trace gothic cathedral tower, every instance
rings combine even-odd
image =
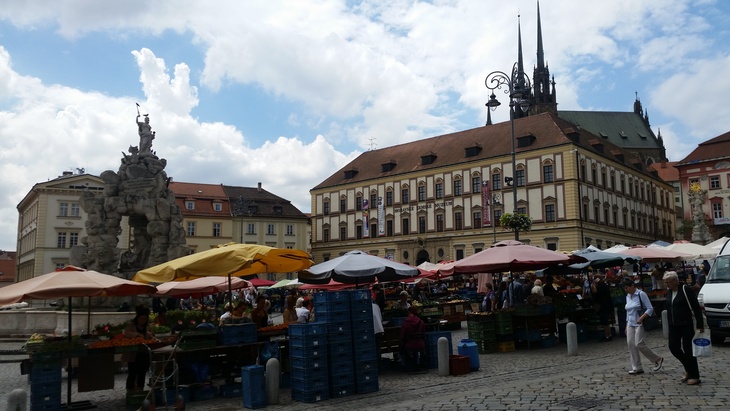
[[[548,66],[545,62],[541,26],[540,9],[538,0],[537,7],[537,64],[534,69],[533,80],[533,97],[529,111],[531,115],[547,112],[557,114],[557,105],[554,76],[551,80]],[[520,44],[519,57],[521,60],[521,46]]]

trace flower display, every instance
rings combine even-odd
[[[506,213],[501,216],[500,221],[501,226],[506,230],[516,230],[521,232],[525,232],[530,231],[532,223],[531,218],[525,214],[518,214]]]

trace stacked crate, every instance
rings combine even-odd
[[[251,323],[245,323],[243,324],[219,326],[218,339],[218,344],[226,346],[243,344],[256,343],[257,341],[257,329],[255,324]]]
[[[40,353],[32,355],[31,362],[31,367],[29,375],[31,392],[30,399],[30,411],[48,411],[61,409],[61,377],[62,361],[59,353]]]
[[[429,368],[438,368],[438,342],[439,338],[444,337],[448,339],[448,354],[452,355],[452,335],[451,331],[434,331],[430,332],[426,332],[425,337],[427,361]]]
[[[495,329],[495,316],[491,314],[473,314],[467,315],[467,322],[468,338],[474,341],[477,345],[479,353],[480,354],[492,353],[497,351],[497,347]]]
[[[331,292],[322,292],[314,294],[314,310],[317,321],[324,323],[327,330],[326,336],[329,371],[329,398],[337,398],[355,394],[355,384],[352,366],[354,360],[352,338],[352,331],[350,307],[350,291],[333,291]]]
[[[352,338],[354,350],[354,373],[355,387],[358,394],[374,392],[379,390],[378,373],[378,366],[377,348],[374,333],[372,302],[370,290],[366,289],[349,291],[350,296],[352,333]]]
[[[326,327],[325,323],[319,322],[311,323],[293,323],[288,325],[290,361],[290,376],[291,396],[293,400],[309,403],[317,402],[329,399],[329,384]]]
[[[495,311],[495,338],[498,352],[510,352],[515,350],[514,332],[512,316],[512,311],[508,310]]]
[[[241,368],[243,407],[251,409],[263,408],[267,406],[267,400],[265,382],[265,367],[260,365],[254,365],[250,366],[245,366]]]

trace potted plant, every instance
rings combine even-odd
[[[504,213],[500,219],[500,223],[504,230],[516,231],[525,232],[530,231],[532,223],[531,218],[525,214],[509,213]]]

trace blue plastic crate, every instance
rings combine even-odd
[[[352,343],[350,339],[346,341],[342,342],[328,342],[328,356],[332,357],[343,354],[351,355],[353,352],[353,347]]]
[[[316,347],[326,347],[326,337],[324,333],[320,335],[301,336],[295,335],[289,335],[289,345],[290,349],[293,347],[305,348]]]
[[[327,379],[329,374],[328,373],[328,368],[307,369],[303,368],[292,368],[290,372],[290,378],[295,378],[302,379],[306,378],[319,379]]]
[[[372,309],[373,301],[368,299],[369,300],[354,300],[350,301],[350,309],[353,310],[367,310],[372,311]]]
[[[433,331],[431,332],[426,332],[425,337],[427,349],[430,347],[437,347],[438,342],[439,338],[443,337],[447,338],[449,345],[449,352],[452,353],[452,333],[449,331]]]
[[[220,396],[227,398],[230,398],[242,396],[243,389],[242,384],[224,384],[219,387]]]
[[[290,367],[292,370],[297,369],[316,369],[320,368],[327,369],[328,365],[328,360],[327,356],[309,357],[290,357]]]
[[[242,394],[244,407],[249,408],[261,408],[267,406],[267,401],[265,385],[265,366],[253,365],[251,366],[245,366],[241,368]]]
[[[185,385],[180,385],[177,390],[173,388],[168,388],[165,393],[164,400],[163,402],[162,389],[155,389],[155,404],[159,406],[160,405],[168,405],[170,406],[175,404],[179,394],[182,398],[184,403],[190,402],[190,390],[189,386]]]
[[[323,336],[326,334],[327,330],[324,323],[316,322],[309,323],[292,323],[288,325],[288,332],[289,336]]]
[[[31,409],[41,407],[53,409],[61,410],[61,394],[60,389],[58,393],[38,395],[32,394],[31,393],[30,400]]]
[[[354,381],[350,383],[333,385],[329,387],[330,398],[340,398],[356,394],[355,386]]]
[[[347,311],[338,311],[322,312],[315,309],[315,314],[318,321],[321,321],[329,324],[332,323],[341,323],[346,322],[350,320],[350,313]]]
[[[355,387],[357,394],[362,394],[376,392],[379,390],[379,384],[377,380],[373,381],[371,381],[360,383],[356,383],[356,387]]]
[[[388,320],[388,326],[394,326],[392,327],[399,326],[397,327],[402,326],[403,323],[406,317],[396,317]]]
[[[327,334],[350,334],[352,329],[349,320],[347,321],[332,323],[327,323],[326,326]]]
[[[371,310],[365,309],[351,309],[350,314],[350,320],[354,322],[358,322],[364,320],[369,321],[372,325],[373,319],[373,315]],[[354,329],[354,324],[353,327]]]
[[[376,345],[376,339],[374,334],[374,330],[371,328],[369,329],[357,330],[353,329],[352,338],[353,345],[359,345],[363,344],[368,345]]]
[[[359,385],[369,382],[374,381],[378,381],[378,375],[377,370],[372,370],[368,371],[362,371],[355,373],[356,384]]]
[[[347,370],[351,370],[354,360],[352,353],[344,353],[334,356],[330,356],[328,362],[328,366],[331,371],[346,368]]]
[[[353,352],[354,358],[356,362],[376,359],[377,355],[377,351],[374,345],[370,347],[357,346]]]
[[[343,367],[339,369],[330,369],[329,381],[330,381],[329,387],[341,385],[355,384],[355,379],[354,374],[352,370],[352,362],[349,367]]]
[[[307,391],[307,392],[323,390],[328,388],[329,384],[329,378],[301,378],[292,376],[290,381],[291,389],[294,390]]]
[[[242,323],[244,324],[229,325],[225,325],[218,328],[219,335],[233,335],[252,334],[256,335],[257,329],[256,325],[252,323]]]
[[[332,345],[341,344],[347,344],[352,345],[352,335],[349,333],[332,333],[327,335],[327,343],[328,347]]]
[[[300,346],[289,346],[289,354],[291,358],[313,358],[326,357],[328,352],[326,344],[318,344],[304,347]]]
[[[329,398],[329,391],[326,387],[325,389],[316,391],[304,391],[293,389],[291,391],[291,398],[296,401],[308,403],[313,403],[328,400]]]
[[[318,315],[323,313],[338,312],[350,312],[350,305],[349,301],[332,301],[330,302],[319,302],[314,304],[314,312]]]
[[[224,335],[218,335],[218,344],[226,346],[234,345],[247,344],[252,344],[258,341],[257,335],[255,332],[252,334],[246,334]]]
[[[371,302],[372,298],[372,294],[370,290],[368,289],[358,289],[354,290],[350,290],[349,292],[351,301],[364,301]]]
[[[62,378],[61,366],[57,367],[37,368],[31,368],[29,375],[29,381],[33,384],[43,384],[53,382],[60,382]]]
[[[357,375],[357,373],[364,373],[372,371],[378,372],[377,359],[373,360],[362,360],[354,362],[354,371]]]
[[[55,382],[39,383],[35,382],[31,384],[31,395],[45,396],[47,395],[60,394],[62,390],[62,384],[60,380]]]
[[[315,304],[325,302],[336,302],[334,301],[349,302],[350,300],[350,295],[348,291],[327,291],[325,292],[319,292],[313,294]]]
[[[212,384],[201,384],[192,386],[191,393],[191,401],[205,401],[210,400],[216,398],[218,392]]]

